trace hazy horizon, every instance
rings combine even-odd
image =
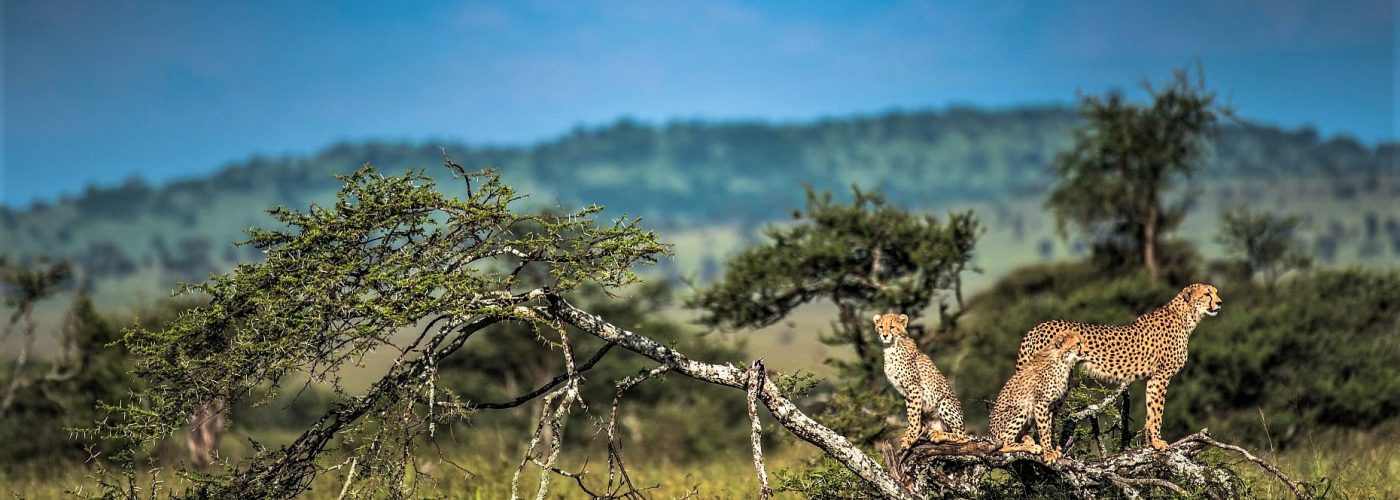
[[[960,2],[934,5],[917,2],[658,5],[641,2],[582,4],[541,1],[507,5],[447,2],[415,4],[413,10],[381,5],[303,4],[86,3],[18,1],[3,3],[4,44],[3,139],[0,169],[0,203],[14,208],[79,192],[88,184],[113,185],[135,175],[153,183],[200,176],[248,157],[311,153],[335,142],[370,140],[526,145],[554,138],[579,125],[596,127],[627,117],[652,124],[677,120],[790,122],[967,106],[990,109],[1074,104],[1075,93],[1119,88],[1138,98],[1142,79],[1162,83],[1175,67],[1202,65],[1209,86],[1248,119],[1287,129],[1314,127],[1322,137],[1348,135],[1368,145],[1395,139],[1396,13],[1390,1],[1306,2],[1083,5],[1071,2],[1024,6]]]

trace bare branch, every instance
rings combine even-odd
[[[617,418],[618,410],[623,393],[639,383],[652,377],[663,373],[670,368],[665,365],[661,365],[652,369],[624,379],[618,382],[606,430],[606,434],[608,442],[608,472],[606,489],[609,497],[618,497],[620,492],[624,496],[629,496],[639,491],[632,482],[621,453],[621,443],[616,434]],[[624,487],[627,491],[623,492]]]
[[[762,360],[760,359],[754,361],[747,375],[747,410],[751,425],[751,443],[755,467],[760,483],[760,499],[766,500],[772,496],[773,491],[769,483],[762,452],[761,439],[761,427],[756,408],[758,390],[766,380],[766,372]]]
[[[569,373],[563,373],[555,377],[538,388],[511,400],[502,402],[470,403],[464,405],[469,409],[504,409],[513,408],[535,399],[569,378]],[[589,370],[613,348],[614,344],[606,344],[592,356],[577,367],[577,373],[581,374]]]
[[[552,392],[544,397],[541,415],[523,456],[512,478],[511,485],[511,498],[514,500],[518,499],[518,488],[520,476],[523,472],[525,465],[533,459],[533,455],[541,440],[544,428],[550,424],[552,419],[551,410],[555,400],[567,393],[567,387]]]
[[[1300,498],[1304,498],[1306,494],[1299,483],[1293,480],[1286,475],[1273,464],[1258,457],[1238,446],[1220,442],[1211,437],[1203,430],[1200,434],[1201,441],[1215,447],[1235,452],[1243,456],[1247,459],[1265,469],[1287,485],[1294,494]]]
[[[349,466],[349,468],[345,482],[336,500],[341,500],[345,498],[355,475],[358,457],[352,457]]]
[[[566,330],[560,327],[559,332],[561,337],[560,342],[565,360],[567,380],[561,389],[564,393],[563,401],[558,404],[552,416],[547,417],[551,432],[550,439],[550,452],[544,463],[539,465],[546,471],[554,467],[561,449],[561,443],[565,419],[575,402],[582,402],[578,389],[579,378],[576,369]],[[547,493],[551,475],[547,473],[541,473],[537,491],[536,500],[544,500]],[[550,415],[547,411],[543,415]],[[512,496],[516,494],[513,489]]]

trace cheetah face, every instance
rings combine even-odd
[[[1198,313],[1202,313],[1206,315],[1213,316],[1217,315],[1221,308],[1222,300],[1216,287],[1208,284],[1193,284],[1182,291],[1189,304],[1193,306]]]
[[[906,334],[909,319],[907,315],[888,313],[887,314],[874,316],[875,329],[881,343],[885,345],[890,345],[894,342],[896,335],[902,335]]]
[[[1063,341],[1059,348],[1063,350],[1064,361],[1072,365],[1084,359],[1084,344],[1081,337],[1076,336],[1071,336]]]

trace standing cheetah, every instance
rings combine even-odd
[[[1145,434],[1150,445],[1160,451],[1168,445],[1160,436],[1162,414],[1168,382],[1186,362],[1188,338],[1204,315],[1215,316],[1223,303],[1215,286],[1204,284],[1193,284],[1183,289],[1167,304],[1124,325],[1097,325],[1055,320],[1042,323],[1026,334],[1021,345],[1017,363],[1018,370],[1029,362],[1033,355],[1056,337],[1067,332],[1074,332],[1083,338],[1083,354],[1085,371],[1095,378],[1107,382],[1128,383],[1147,377]]]
[[[989,436],[1001,444],[1000,452],[1022,451],[1041,454],[1047,463],[1053,463],[1060,455],[1054,446],[1051,433],[1052,408],[1066,393],[1070,374],[1075,364],[1082,359],[1083,339],[1073,332],[1070,332],[1039,350],[1008,380],[996,399],[990,416]],[[1040,445],[1034,444],[1028,434],[1019,445],[1016,440],[1031,418],[1035,422],[1040,438]]]
[[[927,355],[920,351],[915,342],[907,336],[908,315],[893,313],[874,316],[875,328],[884,346],[884,371],[891,384],[906,400],[908,427],[901,441],[901,449],[907,448],[923,434],[927,424],[929,439],[934,442],[964,442],[968,440],[964,430],[964,417],[959,401],[945,378]]]

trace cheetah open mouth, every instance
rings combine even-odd
[[[1216,316],[1220,310],[1220,307],[1214,307],[1216,308],[1211,308],[1206,310],[1206,314],[1210,316]]]

